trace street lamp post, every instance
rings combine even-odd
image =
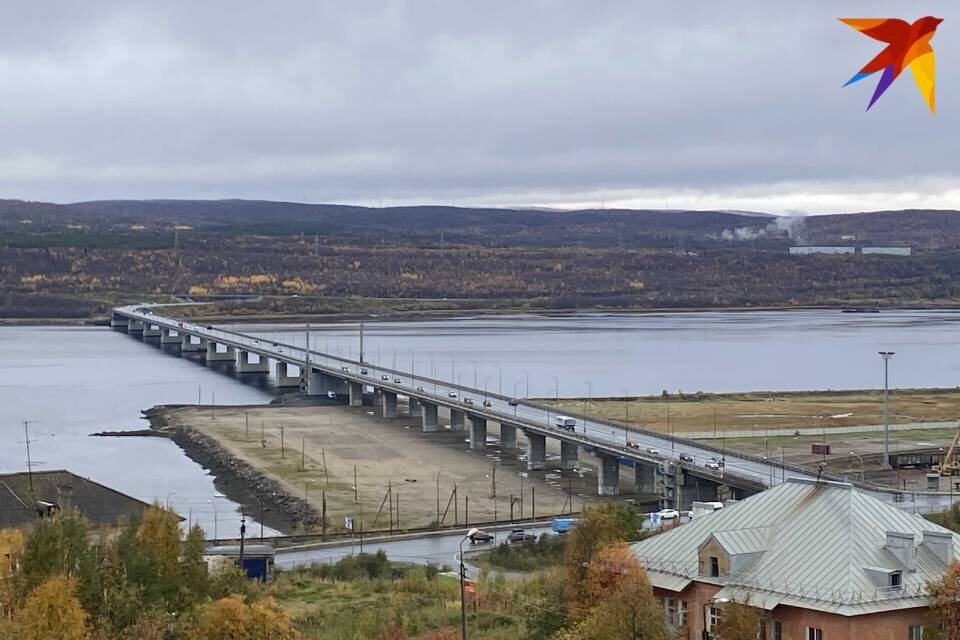
[[[464,537],[460,540],[459,547],[460,579],[461,603],[461,639],[466,640],[467,636],[466,612],[465,593],[465,565],[463,559],[463,551],[462,546],[463,542],[470,538],[479,531],[477,528],[471,528]]]
[[[211,500],[208,499],[207,502],[209,504],[213,507],[214,513],[214,540],[218,540],[218,512],[216,504]]]
[[[621,388],[624,392],[624,407],[625,411],[624,428],[625,446],[629,446],[629,390],[625,387]]]
[[[584,433],[586,434],[588,430],[588,420],[589,412],[592,407],[592,384],[588,381],[584,381],[588,389],[587,410],[583,413],[585,414],[584,421]]]
[[[859,459],[861,474],[861,482],[865,482],[864,466],[864,462],[863,457],[852,451],[849,453]]]
[[[883,360],[884,366],[884,387],[883,404],[884,426],[884,468],[888,469],[892,468],[890,464],[889,455],[889,406],[888,402],[889,386],[889,362],[895,353],[891,351],[880,351],[879,354]]]
[[[525,375],[525,397],[529,398],[530,394],[530,378],[528,370],[521,370]]]

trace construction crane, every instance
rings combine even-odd
[[[939,472],[940,476],[953,476],[960,475],[960,461],[958,461],[958,445],[960,445],[960,427],[954,437],[950,446],[946,453],[942,462],[939,468]]]

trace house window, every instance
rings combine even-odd
[[[674,625],[676,616],[676,601],[672,598],[665,598],[665,604],[666,620],[669,625]]]
[[[719,568],[719,558],[715,556],[710,556],[710,571],[709,575],[712,577],[719,577],[720,573]]]
[[[898,571],[890,574],[890,581],[889,581],[891,589],[900,589],[902,586],[902,572]]]
[[[778,621],[772,621],[772,640],[783,640],[783,629],[782,622]]]
[[[677,626],[683,627],[687,625],[688,609],[687,600],[679,600],[678,605]]]
[[[720,620],[720,608],[715,606],[708,606],[707,625],[707,631],[711,634],[715,632]]]
[[[921,625],[909,626],[908,640],[923,640],[924,627]]]
[[[822,629],[816,628],[809,628],[809,626],[806,630],[806,640],[823,640],[823,633]]]

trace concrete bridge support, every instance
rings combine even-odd
[[[656,468],[652,466],[642,464],[638,462],[635,465],[635,474],[636,490],[638,494],[645,495],[656,494],[658,490],[656,479]]]
[[[110,327],[128,327],[129,319],[125,316],[114,313],[111,314]]]
[[[461,431],[465,429],[466,417],[465,412],[454,409],[450,409],[450,426],[452,431]]]
[[[129,333],[143,332],[144,328],[144,322],[136,319],[131,318],[128,320],[127,329]]]
[[[209,340],[206,345],[206,359],[208,362],[221,361],[236,361],[237,357],[237,353],[234,347],[226,345],[222,345],[226,348],[224,351],[217,351],[218,343]]]
[[[294,387],[299,388],[300,384],[300,373],[297,366],[286,362],[278,360],[275,364],[275,383],[277,387]]]
[[[349,406],[354,407],[363,407],[363,384],[356,382],[348,382],[349,388]]]
[[[620,494],[619,485],[619,474],[620,468],[619,457],[601,453],[596,454],[601,462],[598,475],[598,496],[616,496]]]
[[[162,328],[158,325],[146,323],[144,323],[143,328],[143,338],[159,338],[162,332]]]
[[[421,414],[421,405],[420,401],[414,398],[408,398],[408,415],[411,417],[419,417]]]
[[[160,344],[182,344],[182,338],[178,331],[167,328],[163,328],[161,333],[160,340]]]
[[[397,393],[385,390],[380,390],[380,399],[382,414],[382,418],[393,418],[397,417]]]
[[[422,432],[435,432],[439,431],[438,411],[438,405],[423,402],[421,406],[422,426]]]
[[[501,448],[517,448],[517,427],[503,423],[500,423],[500,440]]]
[[[193,342],[191,334],[183,333],[181,336],[181,352],[203,352],[207,351],[208,343],[204,338],[199,338],[197,342]],[[231,359],[233,358],[233,354],[231,352]]]
[[[476,416],[470,416],[470,450],[484,450],[486,447],[487,431],[487,419]]]
[[[242,350],[237,351],[236,369],[237,373],[245,374],[246,373],[269,373],[269,360],[262,356],[258,356],[259,360],[256,362],[251,361],[254,353]]]
[[[563,470],[571,470],[575,469],[578,461],[578,449],[577,445],[573,443],[569,443],[565,441],[561,441],[561,457],[560,468]]]
[[[546,451],[545,447],[546,439],[544,435],[533,433],[526,430],[525,435],[527,439],[527,470],[543,470],[546,465]]]

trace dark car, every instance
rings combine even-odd
[[[527,532],[523,529],[514,529],[508,534],[507,539],[508,543],[515,544],[521,544],[535,542],[537,538],[535,534]]]
[[[493,540],[494,536],[491,534],[481,530],[479,530],[470,535],[470,540],[472,544],[482,544],[487,543]]]
[[[520,401],[517,399],[512,399],[508,401],[509,406],[515,407],[519,405]]]
[[[419,392],[424,392],[424,391],[423,387],[419,387],[419,386],[415,389]]]
[[[386,381],[390,380],[389,379],[389,376],[385,374],[383,375],[381,375],[381,380]]]
[[[483,405],[483,406],[488,408],[491,407],[492,407],[492,402],[488,400],[484,400]]]
[[[360,373],[363,375],[368,375],[368,370],[364,368],[360,370]]]
[[[679,457],[680,460],[686,462],[694,462],[694,457],[688,454],[680,454]]]

